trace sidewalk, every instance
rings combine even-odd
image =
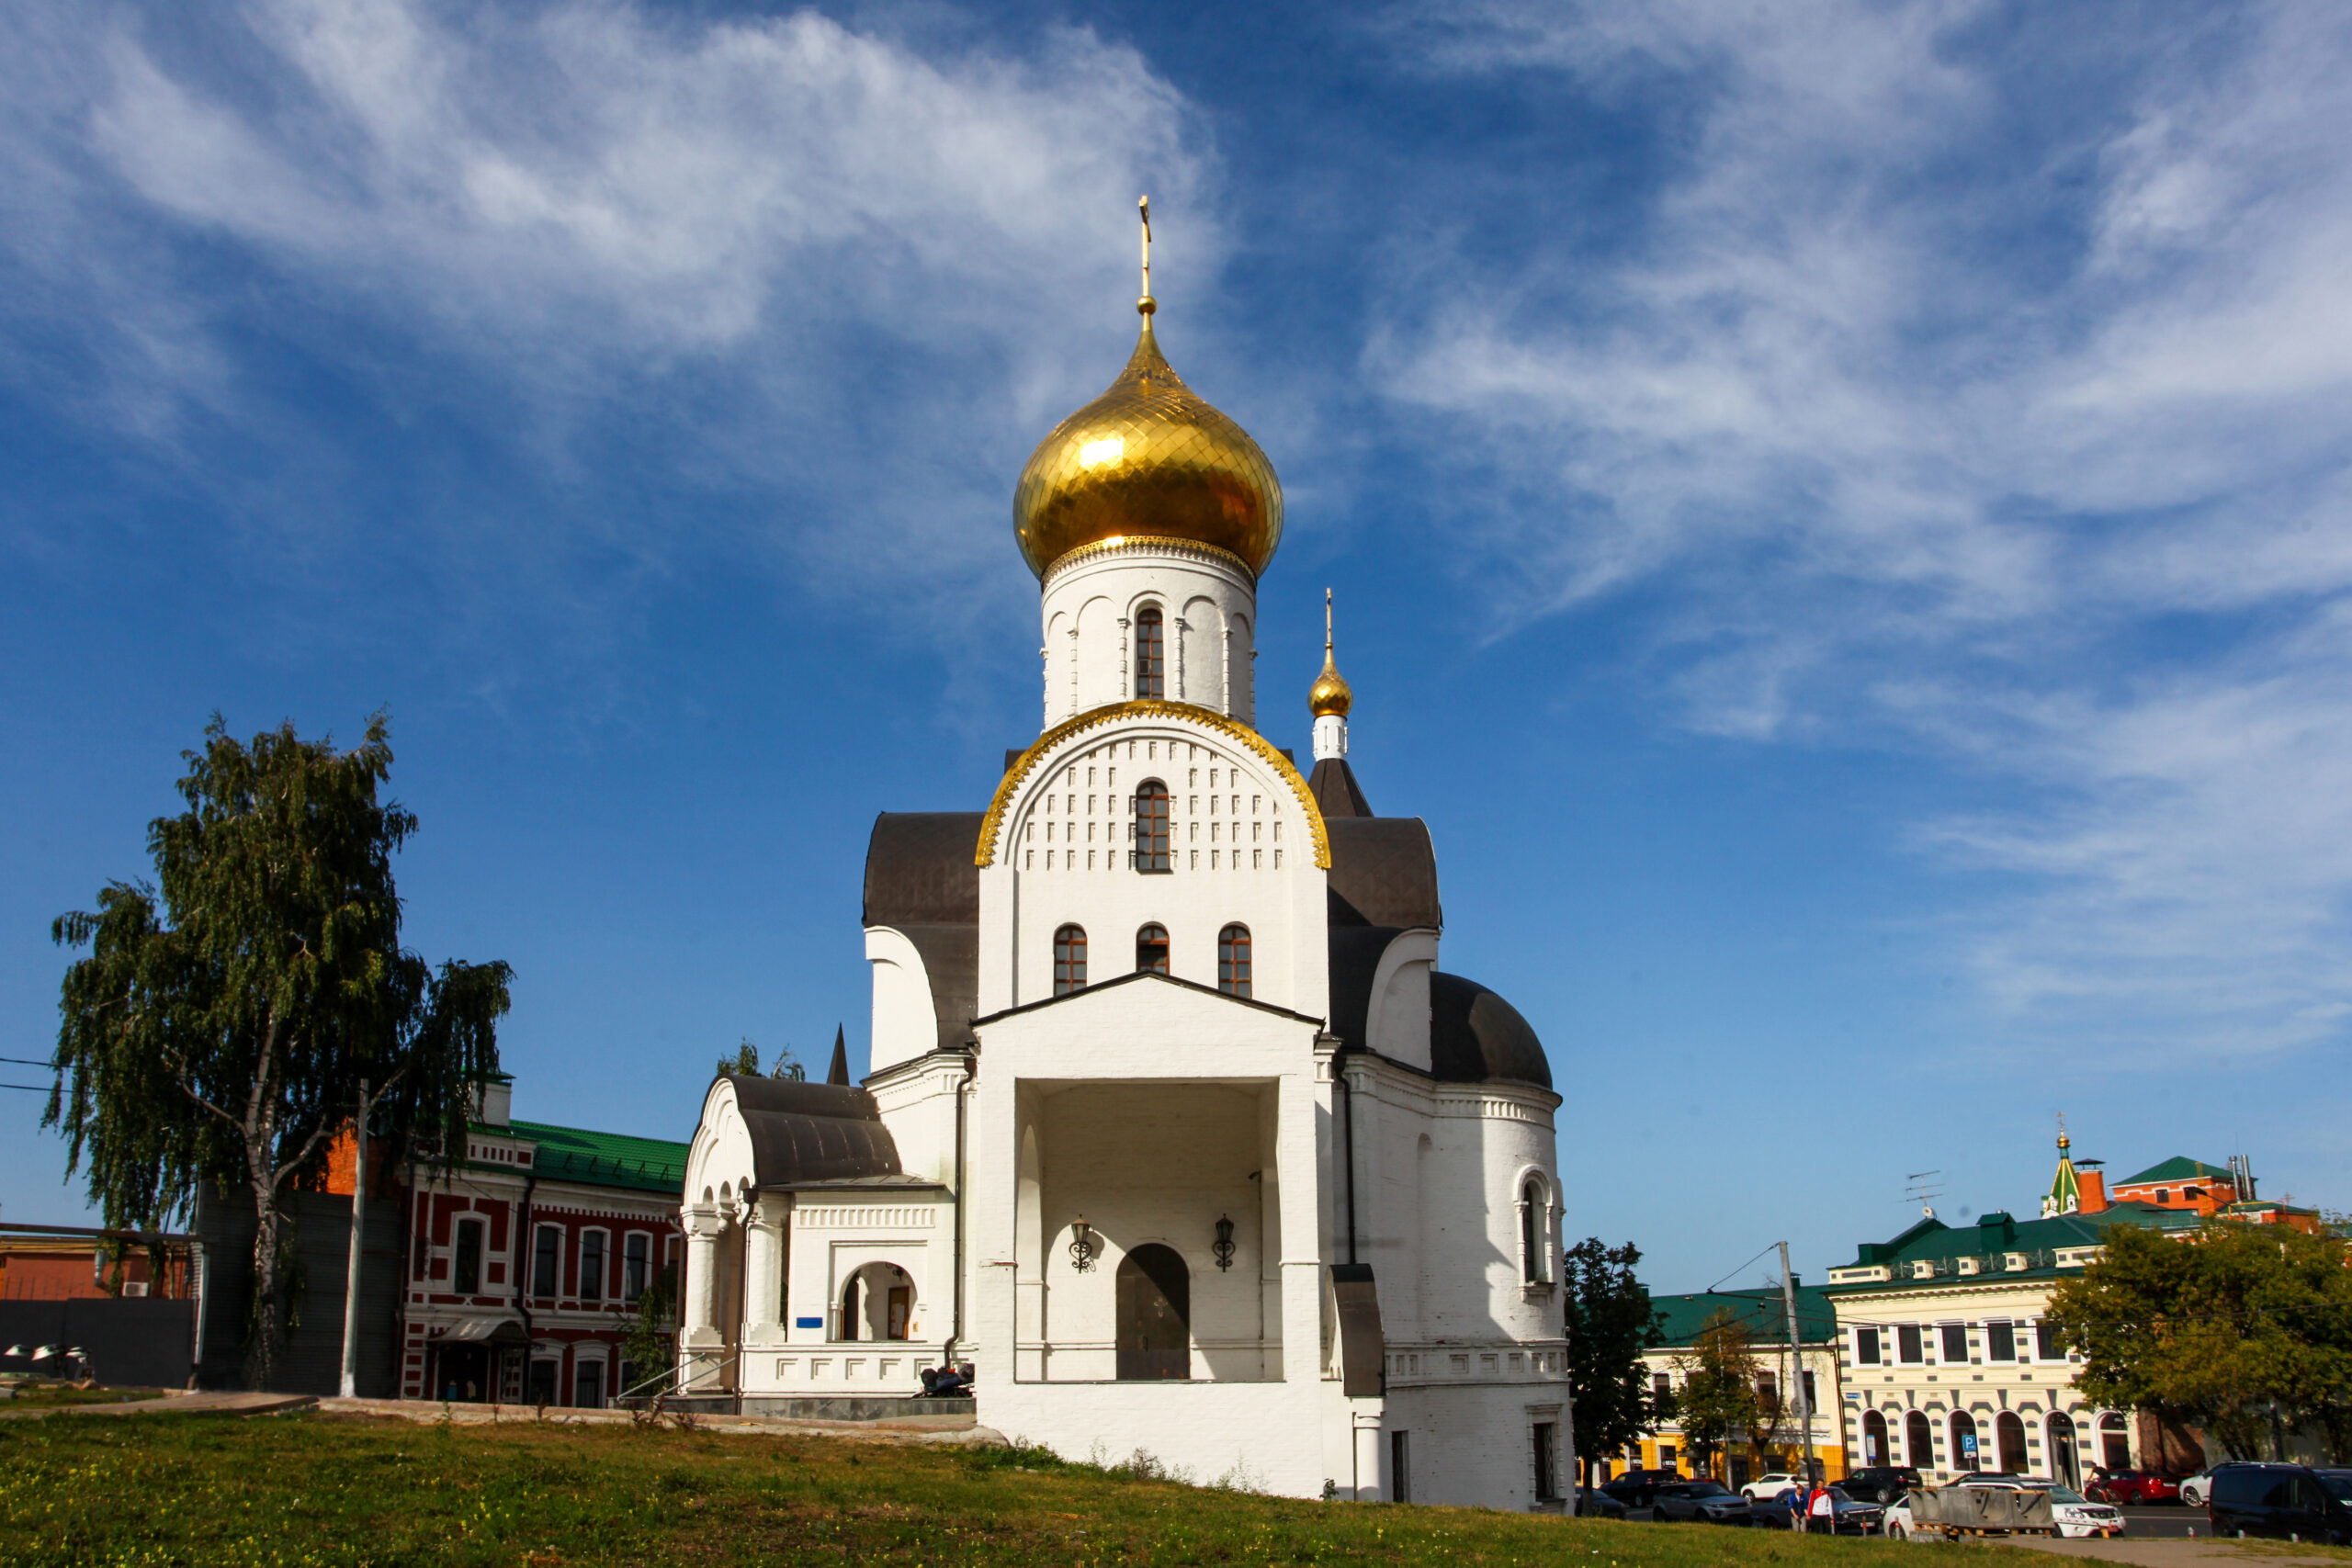
[[[156,1414],[219,1415],[250,1416],[306,1408],[320,1403],[314,1396],[242,1392],[175,1393],[157,1398],[106,1404],[59,1405],[16,1410],[0,1407],[0,1419],[38,1419],[57,1416],[107,1416]]]
[[[1002,1435],[978,1424],[975,1415],[963,1413],[857,1423],[707,1414],[665,1416],[662,1425],[690,1426],[693,1430],[746,1435],[832,1436],[886,1442],[992,1446],[1004,1445]],[[315,1401],[322,1414],[400,1418],[430,1425],[447,1419],[456,1425],[514,1423],[561,1426],[629,1426],[633,1413],[622,1410],[329,1397]]]

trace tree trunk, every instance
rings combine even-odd
[[[253,1183],[256,1219],[253,1279],[252,1336],[247,1355],[247,1386],[257,1391],[270,1391],[274,1380],[281,1323],[278,1277],[281,1217],[274,1183],[260,1176]]]

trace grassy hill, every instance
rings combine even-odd
[[[1023,1452],[594,1427],[448,1427],[310,1415],[240,1421],[182,1416],[0,1421],[0,1561],[12,1564],[354,1565],[832,1564],[1356,1563],[1559,1564],[1625,1568],[1917,1562],[1917,1548],[1691,1527],[1611,1524],[1447,1508],[1298,1502],[1204,1489]]]

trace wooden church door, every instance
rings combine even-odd
[[[1189,1272],[1181,1256],[1164,1244],[1145,1244],[1129,1252],[1119,1264],[1116,1280],[1116,1377],[1122,1381],[1189,1380]]]

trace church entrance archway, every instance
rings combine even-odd
[[[1190,1273],[1182,1257],[1173,1248],[1154,1242],[1137,1247],[1122,1259],[1116,1274],[1116,1377],[1122,1381],[1186,1380],[1190,1378]]]
[[[915,1303],[912,1280],[904,1270],[889,1263],[872,1263],[854,1270],[844,1287],[835,1338],[842,1340],[904,1340],[910,1338]]]

